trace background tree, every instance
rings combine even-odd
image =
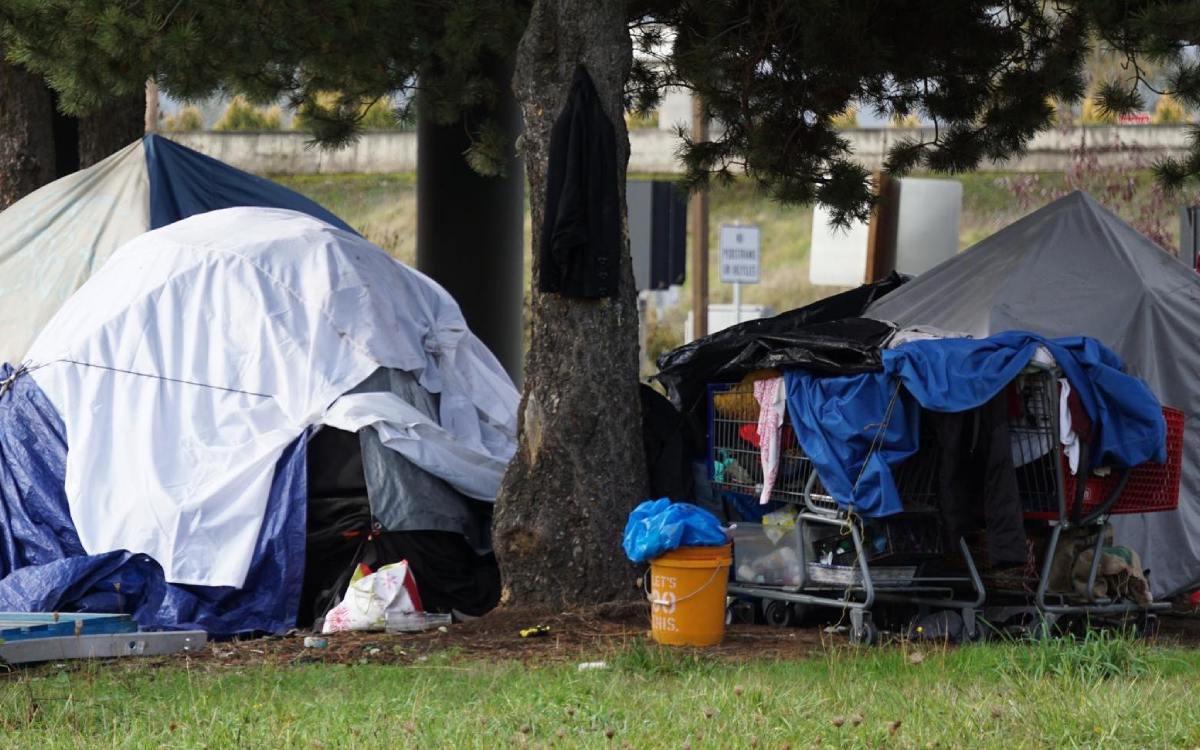
[[[877,4],[828,0],[538,0],[531,4],[493,0],[265,0],[252,5],[225,0],[186,4],[175,0],[0,0],[8,57],[47,77],[67,112],[90,113],[109,95],[138,93],[148,77],[182,100],[231,91],[262,103],[283,96],[311,122],[314,138],[331,145],[347,143],[361,125],[363,106],[394,94],[405,108],[418,101],[420,117],[470,134],[462,151],[476,173],[501,175],[513,144],[503,118],[509,66],[517,63],[535,233],[542,210],[548,128],[561,106],[576,62],[587,64],[621,139],[618,175],[623,186],[628,148],[621,107],[648,112],[668,85],[691,87],[721,130],[711,142],[685,140],[681,153],[692,187],[745,174],[778,201],[826,204],[839,222],[867,216],[874,201],[868,172],[854,161],[838,123],[848,108],[869,108],[884,120],[917,116],[931,127],[892,146],[885,168],[896,175],[918,168],[954,173],[1018,153],[1055,118],[1051,100],[1074,105],[1085,92],[1092,38],[1126,56],[1129,74],[1100,88],[1099,104],[1114,113],[1137,109],[1143,57],[1166,69],[1173,95],[1190,108],[1200,102],[1200,68],[1189,61],[1200,18],[1200,3],[1150,0],[891,0]],[[626,254],[619,297],[601,302],[570,300],[537,293],[538,267],[531,300],[532,338],[522,404],[520,446],[498,502],[496,532],[506,585],[519,602],[579,603],[617,598],[632,591],[618,550],[620,525],[643,489],[637,397],[636,316]],[[1200,172],[1200,140],[1193,158],[1160,166],[1162,178],[1177,185]],[[631,61],[630,34],[643,54]]]
[[[78,168],[82,169],[92,165],[141,138],[145,131],[145,114],[146,104],[144,88],[140,87],[135,91],[104,99],[78,119]]]
[[[1080,3],[1087,8],[1094,32],[1104,47],[1120,55],[1122,59],[1120,72],[1114,70],[1098,89],[1097,99],[1102,108],[1117,115],[1139,111],[1145,108],[1144,89],[1160,95],[1168,95],[1186,110],[1200,109],[1200,1],[1131,0],[1126,2],[1111,0],[1106,2]],[[1166,190],[1174,192],[1200,178],[1200,139],[1191,138],[1190,153],[1183,159],[1164,159],[1155,166],[1156,175]]]
[[[40,77],[29,73],[20,67],[0,61],[0,209],[5,208],[55,177],[54,141],[50,126],[53,110],[52,96]]]
[[[143,134],[145,102],[143,95],[109,100],[85,117],[72,117],[56,111],[54,93],[40,76],[29,72],[22,66],[0,61],[0,210],[50,181],[91,165],[128,145]]]

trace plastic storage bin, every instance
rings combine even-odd
[[[739,523],[732,527],[734,554],[735,580],[741,583],[796,588],[804,586],[805,552],[802,525],[798,523],[788,527],[746,523]]]

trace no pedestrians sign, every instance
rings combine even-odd
[[[760,232],[758,226],[721,225],[719,231],[719,269],[720,281],[724,283],[737,283],[756,284],[760,282]]]

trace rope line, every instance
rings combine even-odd
[[[10,377],[0,383],[0,397],[10,388],[17,378],[56,363],[64,363],[104,370],[116,373],[126,374],[179,384],[192,386],[267,399],[273,398],[270,395],[233,388],[171,377],[85,362],[71,359],[62,358],[35,365],[24,363],[17,368]]]

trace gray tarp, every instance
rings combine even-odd
[[[426,471],[393,449],[386,447],[374,429],[367,428],[359,431],[363,471],[373,515],[385,531],[441,531],[461,533],[480,555],[491,552],[490,529],[481,526],[478,512],[470,507],[475,503],[443,480]],[[380,368],[350,393],[386,392],[397,395],[430,419],[437,421],[438,409],[437,397],[424,389],[412,374],[400,370]]]
[[[1155,596],[1165,596],[1200,586],[1200,345],[1200,276],[1080,191],[1036,211],[922,275],[872,305],[866,315],[904,325],[926,325],[982,336],[1009,330],[1026,330],[1049,336],[1087,335],[1102,341],[1121,356],[1130,372],[1144,379],[1163,403],[1183,410],[1188,417],[1179,512],[1113,517],[1118,542],[1136,549],[1151,572]]]

